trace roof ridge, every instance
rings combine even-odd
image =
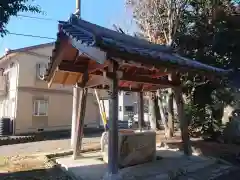
[[[108,38],[114,39],[121,42],[121,41],[129,43],[133,45],[143,46],[148,48],[152,48],[158,51],[167,52],[173,52],[173,50],[172,48],[165,45],[155,44],[148,41],[144,39],[140,39],[132,36],[128,34],[122,34],[118,32],[111,29],[109,29],[93,23],[91,23],[82,19],[77,18],[77,16],[73,14],[72,14],[69,20],[68,21],[69,24],[82,27],[82,29],[86,29],[86,30],[90,31],[96,36],[100,36]]]
[[[54,42],[49,42],[51,43],[45,43],[36,45],[28,46],[25,47],[12,50],[10,49],[7,54],[7,55],[13,53],[18,52],[22,52],[31,50],[44,47],[52,45],[54,45]]]

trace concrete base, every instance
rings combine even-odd
[[[95,152],[91,153],[83,153],[81,158],[77,160],[73,160],[73,156],[63,157],[56,159],[56,162],[61,165],[62,169],[66,171],[67,171],[68,174],[76,179],[81,180],[98,180],[102,178],[107,172],[107,164],[102,161],[101,158],[101,153],[99,152]]]
[[[189,179],[194,180],[214,178],[219,176],[227,172],[233,168],[232,165],[220,163],[222,164],[217,163],[215,159],[211,158],[195,156],[188,157],[184,156],[181,152],[175,150],[171,150],[162,148],[157,148],[157,156],[161,156],[161,159],[156,161],[126,168],[120,169],[118,175],[111,175],[107,174],[107,165],[100,159],[101,155],[101,152],[93,153],[87,153],[83,154],[83,158],[75,161],[71,157],[67,157],[59,158],[56,160],[62,167],[65,170],[74,178],[80,180],[124,180],[167,180],[176,178],[180,174],[184,174],[178,179],[185,180]]]

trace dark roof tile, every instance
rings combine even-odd
[[[63,33],[70,39],[84,45],[93,47],[100,48],[104,46],[106,47],[113,48],[119,51],[134,55],[139,55],[143,57],[154,59],[158,63],[162,63],[165,65],[176,65],[182,67],[186,67],[190,69],[201,70],[220,73],[228,73],[229,71],[211,66],[192,60],[182,57],[176,54],[170,47],[162,45],[153,44],[145,40],[134,37],[111,30],[88,22],[78,18],[73,14],[68,21],[60,21],[59,24],[60,30],[59,28],[58,39],[56,43],[55,49],[57,49],[58,40],[61,40],[59,34]],[[80,50],[81,49],[75,46],[76,49]],[[53,61],[55,52],[53,54]],[[51,68],[49,66],[49,71]]]

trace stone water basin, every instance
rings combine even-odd
[[[156,159],[156,133],[153,131],[141,131],[137,130],[121,129],[119,132],[118,153],[119,168],[127,167],[152,161]],[[101,142],[101,147],[102,155],[104,162],[108,163],[108,132],[104,132],[102,135]]]

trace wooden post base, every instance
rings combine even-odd
[[[83,135],[84,119],[85,117],[86,103],[88,91],[87,89],[82,89],[80,95],[80,99],[81,97],[78,111],[77,126],[74,140],[73,154],[73,158],[74,160],[80,157],[81,157],[82,139]]]

